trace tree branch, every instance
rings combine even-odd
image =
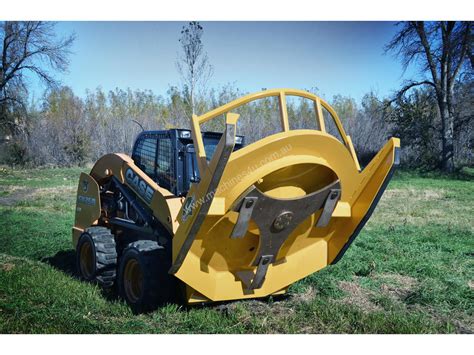
[[[464,33],[462,46],[458,62],[456,66],[450,79],[451,84],[450,87],[451,89],[454,85],[455,79],[457,76],[464,61],[464,57],[466,56],[469,45],[470,27],[470,23],[467,23],[466,26],[465,33]]]
[[[418,34],[420,38],[421,43],[424,49],[427,60],[433,79],[435,86],[438,89],[440,86],[439,80],[436,69],[436,65],[433,59],[433,58],[430,46],[427,38],[425,29],[424,22],[421,21],[419,22],[414,23],[414,25]]]
[[[427,85],[431,86],[436,89],[436,86],[432,81],[426,80],[418,82],[411,82],[405,85],[402,89],[397,92],[394,98],[386,102],[386,107],[390,106],[392,103],[398,100],[408,91],[413,88],[418,86]]]

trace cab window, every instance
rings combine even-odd
[[[133,159],[138,167],[144,171],[148,176],[153,177],[155,176],[155,159],[157,144],[156,138],[148,138],[146,137],[139,140],[135,151],[135,155]]]
[[[167,188],[171,188],[174,182],[173,173],[173,159],[171,139],[169,138],[158,138],[158,152],[156,158],[156,166],[157,178],[161,185]]]

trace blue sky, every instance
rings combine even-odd
[[[318,87],[320,95],[328,99],[337,94],[347,95],[359,99],[371,89],[383,96],[390,94],[400,86],[404,79],[412,78],[414,73],[411,69],[404,73],[400,64],[392,55],[384,54],[383,48],[397,30],[393,22],[202,22],[204,29],[203,43],[215,72],[208,85],[217,87],[230,83],[245,91],[258,91],[262,88],[288,87],[304,89]],[[84,95],[86,89],[94,89],[99,86],[106,90],[117,88],[150,89],[163,96],[170,85],[178,85],[179,77],[175,64],[179,46],[178,40],[183,22],[58,22],[57,32],[62,36],[75,31],[77,38],[74,44],[69,73],[60,77],[63,83],[71,87],[80,96]]]

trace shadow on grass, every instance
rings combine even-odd
[[[54,256],[42,258],[41,261],[51,266],[59,271],[76,280],[81,282],[90,283],[90,282],[85,281],[80,278],[76,268],[76,255],[74,249],[64,250],[57,252]],[[106,289],[101,287],[101,293],[103,297],[107,300],[112,302],[116,301],[120,299],[116,290],[116,287]]]
[[[76,269],[76,258],[75,251],[71,249],[59,251],[54,256],[42,258],[41,261],[51,266],[59,271],[76,280],[81,282],[90,283],[81,279]],[[239,300],[215,302],[206,302],[189,305],[187,305],[179,291],[179,287],[177,287],[171,299],[165,303],[177,305],[182,311],[186,312],[192,309],[199,309],[212,308],[224,314],[228,313],[233,304]],[[115,302],[121,300],[116,285],[111,288],[100,288],[102,296],[109,302]],[[270,296],[257,299],[253,299],[253,301],[266,304],[271,303],[285,301],[290,297],[287,293],[282,295]],[[158,309],[166,304],[158,305]]]
[[[54,256],[42,258],[41,261],[48,264],[52,266],[56,269],[66,274],[75,278],[79,278],[76,271],[75,260],[75,251],[71,249],[69,250],[64,250],[57,252]]]

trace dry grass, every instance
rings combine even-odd
[[[416,289],[419,283],[418,280],[412,277],[398,274],[381,274],[376,276],[381,279],[383,283],[382,282],[381,289],[382,293],[387,295],[397,300],[404,300],[412,294]]]
[[[412,225],[418,226],[435,223],[449,225],[457,225],[461,224],[470,227],[474,232],[474,219],[471,217],[472,213],[470,204],[463,204],[450,196],[450,191],[446,189],[420,188],[409,187],[405,189],[390,189],[386,190],[377,208],[378,212],[368,223],[369,229],[373,224]]]
[[[292,299],[296,302],[304,303],[308,303],[314,300],[318,293],[316,289],[312,286],[310,284],[305,290],[300,293],[297,293],[292,295]]]
[[[2,263],[1,265],[0,263],[0,268],[2,271],[6,271],[7,272],[12,270],[15,266],[14,264],[10,263]]]
[[[35,201],[48,200],[57,199],[55,200],[68,199],[74,194],[76,188],[72,186],[64,186],[41,188],[22,186],[0,186],[0,205],[5,206],[9,206],[26,205]],[[32,207],[38,207],[34,203]]]
[[[346,295],[341,301],[342,303],[357,307],[361,309],[362,311],[367,312],[381,311],[383,309],[375,303],[370,299],[374,296],[374,292],[364,288],[356,281],[341,281],[339,284],[340,289],[344,291]]]
[[[69,194],[75,191],[75,188],[72,186],[62,186],[54,187],[38,188],[22,186],[0,186],[0,192],[7,193],[5,194],[9,196],[16,195],[23,195],[25,199],[31,199],[39,197],[43,197],[47,195],[64,194]]]
[[[384,198],[389,199],[398,198],[405,199],[409,198],[411,202],[420,201],[429,201],[443,199],[446,195],[446,191],[443,189],[422,189],[409,188],[405,189],[389,189],[384,192]]]
[[[0,197],[0,205],[7,206],[12,206],[16,205],[20,201],[22,201],[29,198],[31,193],[35,190],[34,188],[21,186],[1,186],[0,191],[2,194]]]

